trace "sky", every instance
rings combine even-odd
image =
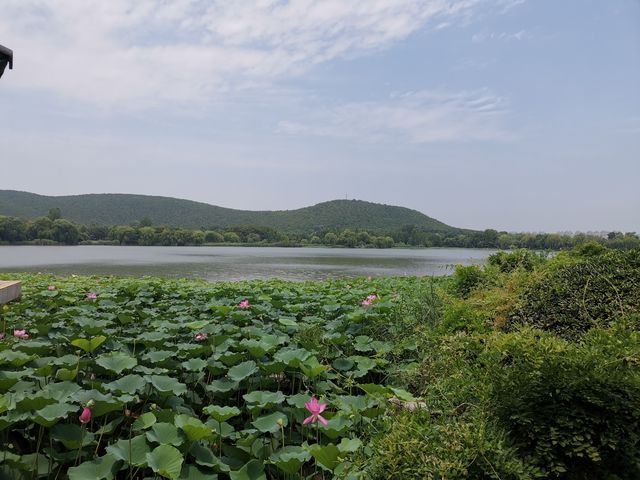
[[[14,50],[14,67],[0,79],[0,188],[54,195],[93,193],[132,193],[180,197],[226,207],[253,210],[298,208],[341,197],[409,207],[457,227],[514,231],[640,231],[640,0],[269,0],[0,0],[0,43]]]

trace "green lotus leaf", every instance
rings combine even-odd
[[[141,358],[144,361],[148,361],[154,363],[161,363],[168,359],[169,359],[175,356],[175,353],[170,351],[164,350],[157,350],[155,351],[151,351],[144,354]]]
[[[104,394],[97,390],[81,390],[74,394],[71,398],[74,401],[78,402],[83,405],[87,405],[90,401],[94,402],[91,408],[93,417],[99,417],[107,413],[119,410],[123,407],[123,403],[110,394]]]
[[[345,358],[338,358],[332,363],[333,367],[337,369],[337,370],[346,371],[350,370],[355,365],[355,361]]]
[[[207,370],[211,373],[215,375],[220,375],[226,372],[227,371],[227,367],[222,363],[212,358],[210,358],[207,362]]]
[[[187,361],[181,363],[182,368],[187,371],[194,371],[192,372],[202,371],[208,365],[207,361],[200,358],[194,358]]]
[[[214,405],[210,405],[203,408],[203,412],[205,413],[215,420],[219,422],[223,422],[233,417],[241,414],[241,410],[236,407]]]
[[[21,411],[30,411],[39,410],[47,406],[52,404],[59,403],[58,401],[48,397],[42,392],[26,396],[23,398],[18,400],[14,399],[16,408]]]
[[[239,382],[247,378],[259,370],[255,362],[251,360],[241,363],[229,369],[227,375],[231,380]]]
[[[286,348],[288,349],[282,349],[274,355],[274,360],[284,363],[291,367],[297,367],[308,358],[312,353],[305,349]]]
[[[379,396],[389,396],[390,390],[388,387],[376,384],[359,384],[358,387],[368,394],[374,396],[378,395]]]
[[[320,424],[318,428],[327,436],[332,439],[335,439],[343,435],[346,431],[352,427],[353,423],[351,420],[341,415],[336,415],[329,419],[327,425]]]
[[[189,440],[194,441],[203,439],[212,436],[212,429],[200,420],[194,417],[187,415],[182,414],[174,416],[174,424],[184,432]]]
[[[78,368],[72,369],[61,368],[56,371],[56,379],[59,380],[68,382],[74,380],[77,376],[79,371]]]
[[[156,473],[166,478],[173,480],[177,480],[181,472],[184,459],[179,450],[169,445],[160,445],[151,452],[146,454],[147,462],[148,466]]]
[[[283,427],[288,425],[288,418],[284,413],[280,412],[275,412],[268,415],[263,416],[259,417],[254,421],[253,420],[252,425],[262,433],[275,433],[279,431]]]
[[[91,461],[85,462],[78,466],[69,468],[67,473],[69,480],[86,480],[90,479],[95,480],[109,480],[113,479],[117,470],[117,459],[108,453],[107,455]]]
[[[106,451],[114,457],[125,462],[125,464],[140,467],[146,466],[147,462],[147,458],[146,456],[151,450],[151,449],[144,434],[130,438],[120,439],[115,443],[107,447]]]
[[[33,420],[35,422],[46,427],[50,427],[59,421],[65,419],[70,413],[78,411],[78,406],[67,403],[55,403],[47,406],[35,412]]]
[[[305,449],[299,446],[286,446],[272,453],[269,460],[284,472],[291,475],[296,474],[304,463],[311,459],[311,455]]]
[[[231,380],[227,378],[223,378],[221,379],[213,380],[206,388],[206,390],[216,393],[224,393],[236,390],[240,384],[238,382]]]
[[[69,450],[76,450],[82,446],[86,446],[90,444],[94,441],[94,434],[83,429],[80,425],[73,423],[59,423],[51,428],[50,433],[52,439],[59,441]]]
[[[288,396],[287,399],[287,403],[290,405],[300,409],[305,408],[305,404],[310,400],[309,394],[301,393],[297,393],[299,394]]]
[[[0,413],[3,413],[14,408],[15,408],[15,399],[9,396],[0,396]]]
[[[312,379],[315,378],[328,369],[328,367],[324,365],[320,364],[315,356],[311,356],[304,361],[300,366],[301,369],[306,376]]]
[[[179,480],[217,480],[219,475],[212,473],[203,471],[194,465],[184,465],[179,477]]]
[[[288,327],[297,327],[298,323],[295,318],[285,317],[280,317],[278,321],[279,324]]]
[[[171,393],[175,395],[180,395],[184,394],[187,390],[186,385],[168,376],[162,375],[150,375],[148,379],[155,389],[162,393]]]
[[[165,445],[170,445],[179,446],[185,441],[175,425],[169,423],[161,422],[153,425],[150,430],[145,433],[149,441]]]
[[[104,387],[109,390],[122,393],[135,394],[143,391],[147,383],[146,379],[140,375],[134,374],[129,374],[115,381],[105,384]]]
[[[92,338],[88,340],[80,338],[80,339],[71,340],[71,344],[81,349],[87,353],[92,353],[106,340],[105,336],[100,335]]]
[[[274,374],[278,374],[284,371],[288,367],[285,363],[277,361],[271,362],[263,362],[260,366],[261,371],[267,375]]]
[[[57,382],[55,383],[50,383],[42,389],[42,393],[47,397],[60,402],[67,399],[71,397],[83,389],[77,383],[69,382]]]
[[[205,327],[210,324],[210,322],[206,320],[199,320],[197,321],[189,322],[184,325],[191,330],[195,331],[197,330],[201,330]]]
[[[189,452],[190,454],[195,460],[198,465],[205,467],[213,468],[217,471],[224,472],[228,472],[230,469],[228,465],[224,463],[221,459],[217,457],[209,447],[205,446],[198,442],[194,442],[191,446]]]
[[[137,359],[123,352],[112,352],[98,356],[95,361],[96,364],[109,371],[115,372],[116,374],[120,374],[125,370],[131,369],[137,365]]]
[[[315,458],[317,463],[326,470],[333,471],[337,465],[341,463],[340,455],[341,453],[339,449],[333,444],[324,445],[314,444],[307,447],[310,454]]]
[[[268,480],[264,471],[264,467],[263,463],[257,460],[252,460],[244,465],[240,470],[234,471],[229,472],[230,480]]]
[[[251,405],[247,407],[251,410],[268,408],[282,403],[286,398],[281,391],[274,392],[268,391],[259,391],[257,390],[250,393],[243,395],[243,399]]]
[[[340,451],[344,453],[348,452],[351,453],[357,451],[362,445],[362,441],[357,438],[342,438],[340,443],[337,446]]]
[[[146,412],[137,418],[132,425],[132,430],[145,430],[149,428],[155,424],[157,420],[156,416],[151,412]]]
[[[393,393],[396,397],[403,401],[408,402],[415,402],[417,399],[409,392],[403,389],[394,387],[389,387],[389,388]]]
[[[245,349],[255,358],[262,358],[272,347],[269,345],[260,341],[253,339],[245,339],[240,342],[240,346]]]
[[[0,365],[7,364],[11,365],[15,367],[19,367],[24,365],[32,360],[37,357],[29,355],[19,351],[6,350],[1,352],[0,353]]]
[[[168,340],[172,338],[172,335],[165,332],[154,331],[150,332],[146,332],[137,336],[137,341],[146,345],[162,345]]]
[[[107,423],[102,425],[96,432],[97,435],[109,435],[113,433],[119,425],[123,422],[125,417],[120,416]]]
[[[219,360],[227,366],[229,367],[235,365],[241,361],[244,357],[243,353],[235,352],[228,352],[219,356]]]

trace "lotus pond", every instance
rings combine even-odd
[[[111,479],[115,478],[234,479],[361,478],[352,457],[367,455],[366,439],[379,419],[416,401],[398,382],[397,371],[410,367],[416,348],[415,339],[401,335],[406,295],[432,288],[435,280],[411,278],[293,283],[276,280],[213,284],[195,281],[18,275],[23,282],[23,300],[0,308],[0,394],[0,478]]]

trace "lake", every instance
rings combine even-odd
[[[74,274],[83,275],[155,276],[178,278],[199,278],[214,281],[279,278],[290,280],[320,280],[330,278],[365,276],[378,276],[427,275],[439,276],[451,274],[455,264],[483,264],[494,250],[449,248],[408,249],[279,248],[275,247],[170,247],[106,246],[0,246],[0,272],[43,272],[66,275]]]

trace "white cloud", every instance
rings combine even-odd
[[[509,41],[515,40],[518,41],[525,39],[531,38],[531,34],[524,30],[519,31],[514,33],[502,32],[479,33],[472,36],[472,41],[475,43],[479,43],[490,40]]]
[[[438,142],[450,142],[496,140],[506,139],[510,137],[503,127],[503,121],[507,111],[507,100],[483,90],[474,92],[419,91],[392,95],[387,101],[351,103],[343,104],[331,109],[319,109],[317,113],[305,113],[305,121],[282,121],[278,124],[277,132],[288,135],[328,137],[351,139],[367,142],[402,141],[419,144]]]
[[[520,0],[232,0],[3,0],[0,22],[0,39],[15,51],[16,69],[3,81],[8,87],[36,89],[104,106],[135,107],[153,106],[165,101],[184,101],[193,104],[233,90],[271,85],[279,79],[303,73],[317,64],[339,58],[348,58],[387,48],[425,26],[436,28],[453,23],[467,21],[476,14],[517,4]]]

